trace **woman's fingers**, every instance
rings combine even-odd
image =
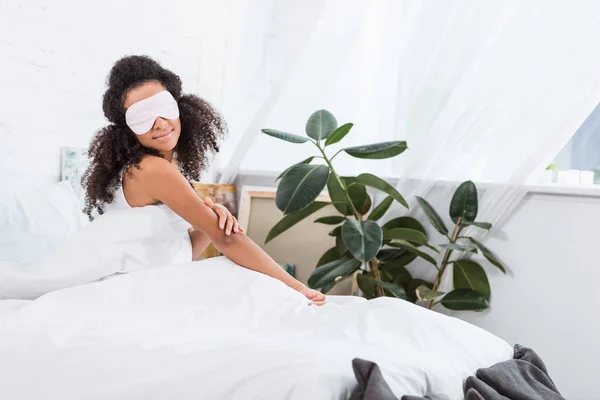
[[[323,306],[322,305],[326,304],[326,299],[316,300],[318,299],[312,299],[310,304],[309,302],[309,305]]]
[[[230,235],[232,230],[232,228],[234,224],[234,220],[233,216],[228,216],[227,218],[226,235]]]
[[[227,220],[228,215],[227,214],[221,207],[217,207],[217,206],[212,200],[209,196],[204,199],[205,204],[209,207],[212,208],[219,218],[219,228],[222,229],[224,228]]]
[[[219,226],[221,229],[225,228],[226,225],[228,220],[228,216],[226,212],[219,208],[218,207],[215,211],[219,217]]]
[[[225,233],[229,236],[232,232],[236,233],[245,231],[239,226],[239,223],[235,217],[224,207],[222,205],[213,203],[210,197],[205,197],[205,204],[213,209],[219,218],[219,229],[225,229]]]
[[[311,290],[306,293],[306,297],[312,302],[308,305],[313,305],[320,306],[325,304],[326,302],[326,296],[322,293],[315,290]]]

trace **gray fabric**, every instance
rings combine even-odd
[[[517,344],[514,348],[514,354],[513,359],[502,362],[488,368],[479,369],[474,376],[467,378],[464,388],[466,400],[564,400],[551,379],[542,360],[533,350]]]
[[[502,362],[490,367],[477,370],[475,376],[468,377],[464,385],[465,400],[565,400],[560,394],[549,376],[542,360],[533,350],[517,344],[514,348],[514,354],[513,359]],[[376,363],[366,360],[356,358],[351,362],[358,384],[350,396],[350,400],[398,400],[389,387]],[[428,400],[430,397],[424,397],[405,395],[400,400]]]
[[[397,397],[393,393],[384,379],[380,370],[376,363],[358,358],[355,358],[352,362],[354,373],[358,383],[358,385],[350,396],[350,400],[397,400]]]
[[[383,377],[381,371],[376,363],[358,358],[355,358],[352,362],[354,373],[357,380],[358,384],[350,396],[349,400],[398,400]],[[428,400],[430,397],[404,396],[400,400]]]

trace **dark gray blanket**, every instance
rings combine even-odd
[[[542,360],[533,350],[517,344],[514,348],[514,359],[499,363],[489,368],[479,369],[474,376],[467,378],[464,386],[465,400],[564,400],[550,377]]]
[[[542,360],[533,350],[517,344],[514,348],[514,354],[513,359],[502,362],[490,367],[477,370],[474,376],[468,377],[464,384],[465,400],[564,400],[549,376]],[[353,369],[358,383],[349,400],[398,400],[389,387],[376,363],[357,358],[352,361]],[[405,395],[400,400],[426,400],[430,397],[424,397]]]
[[[352,363],[355,376],[358,382],[358,386],[354,390],[348,400],[398,400],[383,377],[379,367],[376,363],[358,358],[355,358]],[[416,400],[429,399],[428,397],[424,397],[405,395],[400,400]]]

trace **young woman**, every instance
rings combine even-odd
[[[201,173],[206,167],[208,154],[219,150],[217,141],[225,132],[225,124],[220,115],[204,100],[195,95],[182,95],[182,83],[179,77],[146,56],[128,56],[117,61],[110,71],[103,100],[103,112],[111,124],[99,130],[93,139],[89,148],[90,164],[82,179],[86,192],[86,212],[91,219],[94,212],[101,214],[113,208],[165,206],[193,227],[188,231],[192,250],[188,260],[196,260],[211,242],[220,252],[239,265],[274,277],[306,296],[315,305],[322,305],[327,300],[322,293],[308,288],[288,274],[258,246],[244,234],[233,217],[224,207],[209,200],[203,202],[191,188],[190,181],[199,180]]]

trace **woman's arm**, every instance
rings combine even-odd
[[[192,245],[192,260],[195,261],[200,260],[201,257],[204,251],[207,249],[211,242],[210,237],[202,231],[192,227],[188,231]]]
[[[234,234],[228,234],[219,228],[216,215],[195,193],[181,173],[170,163],[162,158],[154,157],[146,157],[140,163],[140,169],[133,169],[134,176],[152,198],[163,203],[193,226],[208,235],[210,239],[219,251],[236,263],[242,266],[265,274],[280,280],[290,287],[300,291],[317,304],[322,304],[325,300],[325,296],[319,292],[308,289],[300,282],[292,277],[271,258],[257,245],[242,232]]]
[[[218,218],[219,222],[219,227],[227,233],[234,233],[243,232],[243,230],[240,226],[236,218],[223,205],[216,203],[215,204],[209,196],[204,199],[204,204],[211,208]],[[199,260],[206,249],[207,249],[211,242],[210,237],[201,230],[191,227],[188,231],[192,245],[192,260],[194,261]]]

